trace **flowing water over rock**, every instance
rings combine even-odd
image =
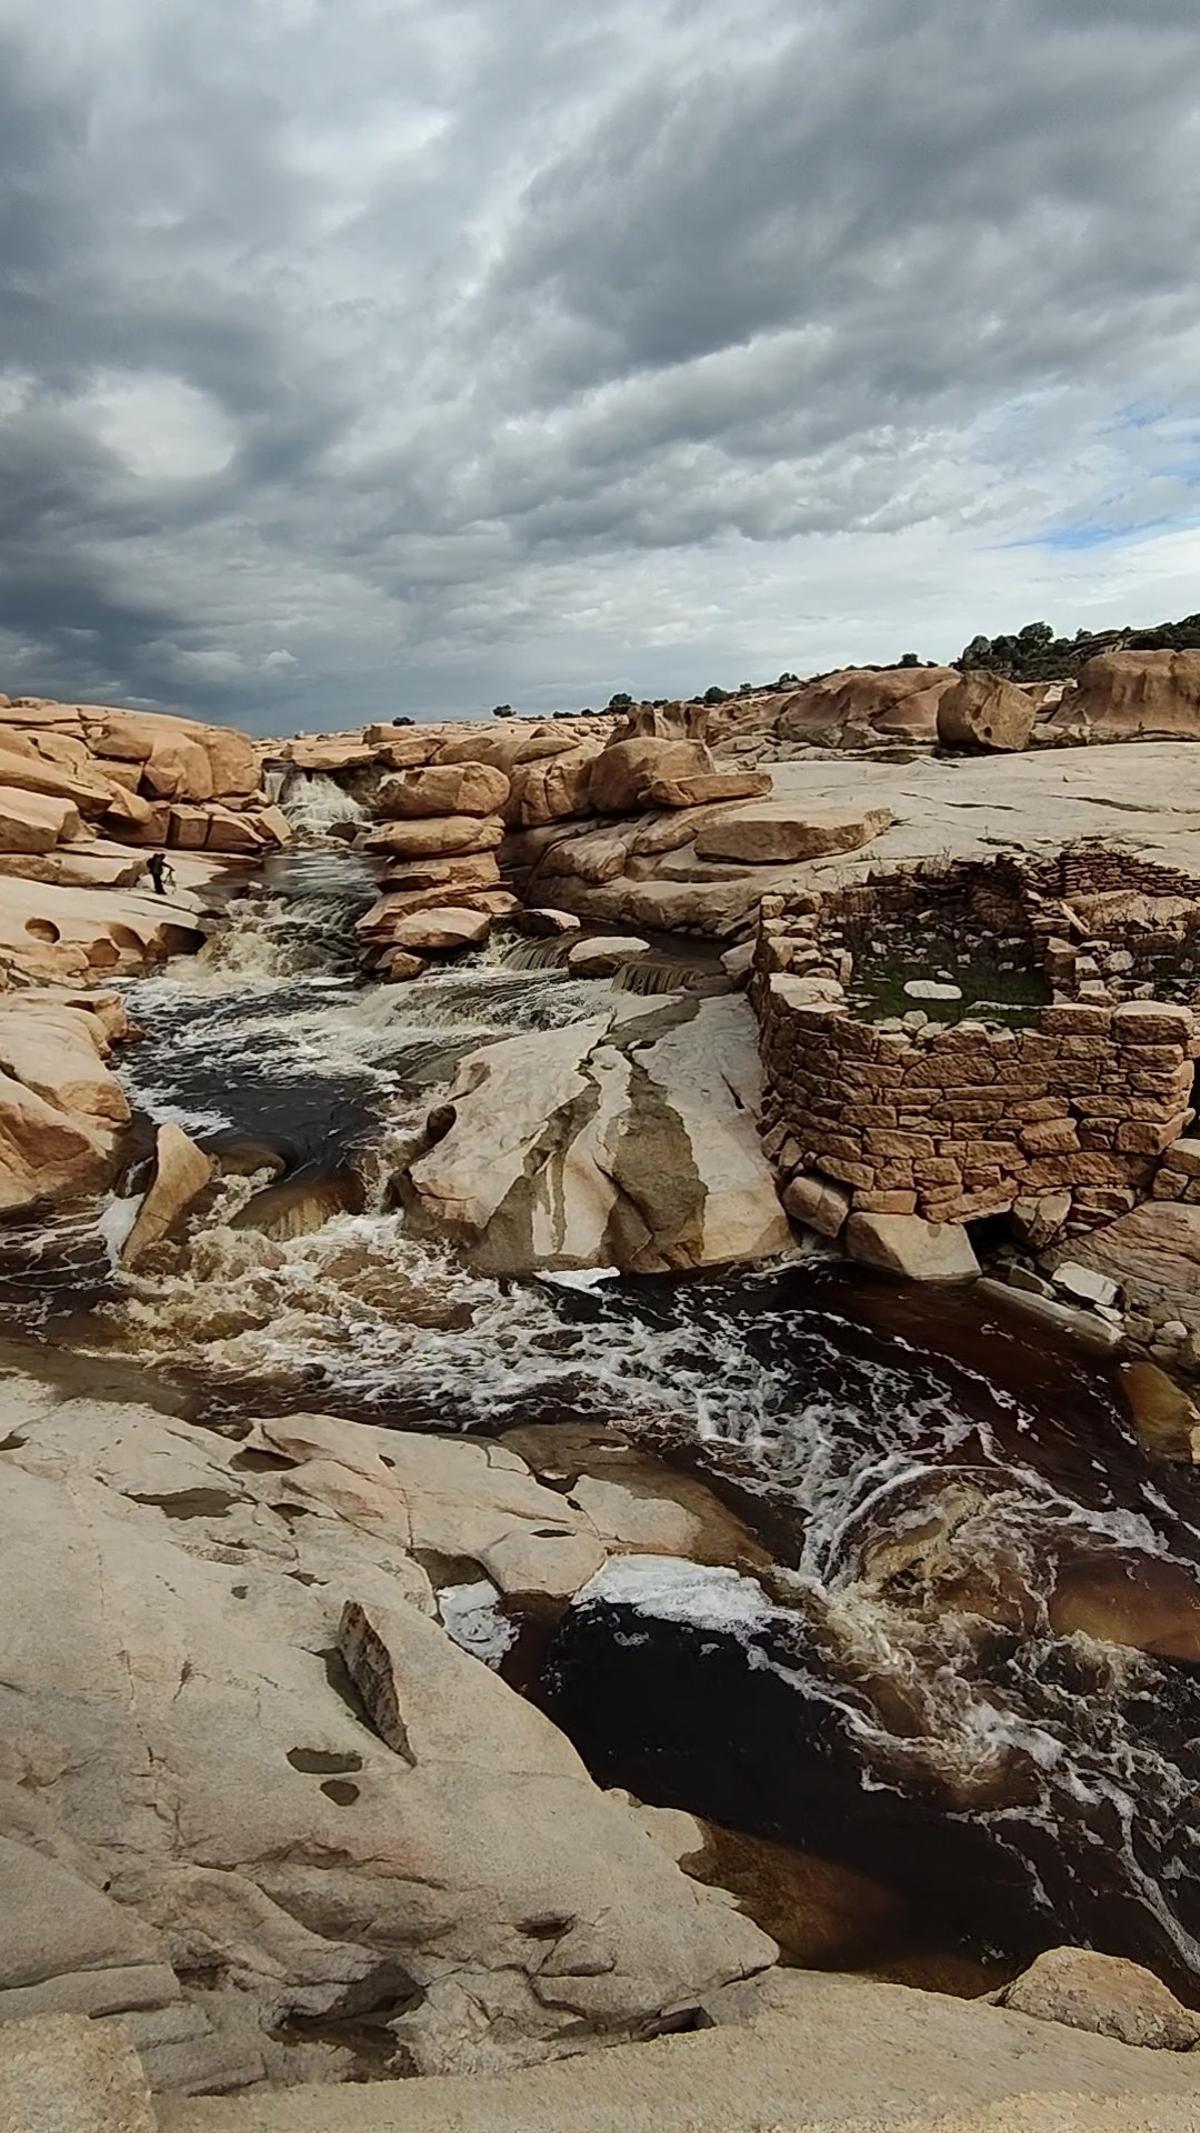
[[[649,1587],[572,1608],[558,1635],[545,1692],[599,1774],[654,1799],[863,1864],[928,1905],[975,1954],[1077,1937],[1158,1961],[1194,1998],[1200,1990],[1200,1867],[1190,1815],[1200,1734],[1200,1536],[1192,1471],[1151,1464],[1138,1447],[1111,1374],[965,1296],[928,1300],[816,1264],[693,1278],[490,1280],[407,1227],[391,1181],[421,1121],[462,1055],[504,1035],[581,1020],[612,994],[610,981],[573,979],[559,953],[509,942],[408,986],[362,986],[353,968],[353,922],[374,894],[370,871],[349,851],[314,850],[276,863],[200,955],[127,992],[140,1036],[121,1061],[128,1092],[151,1119],[175,1119],[221,1161],[224,1173],[185,1241],[159,1246],[134,1276],[112,1270],[132,1200],[6,1237],[0,1279],[9,1327],[95,1359],[154,1373],[217,1424],[305,1406],[405,1427],[480,1429],[584,1420],[646,1431],[670,1461],[700,1466],[758,1528],[781,1568],[738,1621],[664,1613]]]

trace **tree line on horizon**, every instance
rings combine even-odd
[[[1140,628],[1131,626],[1096,632],[1080,629],[1070,638],[1056,635],[1049,622],[1031,622],[1015,632],[995,636],[975,635],[952,665],[960,671],[985,670],[1019,682],[1072,680],[1086,662],[1102,653],[1118,651],[1200,650],[1200,612],[1178,620]],[[756,684],[745,681],[733,688],[715,684],[685,700],[715,705],[753,694],[781,693],[803,686],[803,678],[787,670],[775,680]],[[637,700],[627,692],[614,692],[604,709],[617,713],[632,708]],[[924,659],[910,650],[891,664],[906,668],[935,667],[940,663]],[[507,703],[494,706],[492,716],[503,718],[515,716],[512,706]],[[553,717],[593,716],[590,705],[579,712],[559,711]],[[885,671],[881,663],[866,663],[861,671]],[[652,700],[660,708],[673,700],[666,697]],[[819,673],[806,679],[818,681],[827,677]]]

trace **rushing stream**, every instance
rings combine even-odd
[[[199,1418],[232,1428],[252,1413],[304,1405],[399,1426],[476,1429],[577,1419],[649,1430],[670,1461],[699,1466],[759,1529],[780,1566],[769,1621],[748,1638],[732,1623],[631,1632],[628,1609],[589,1609],[562,1632],[549,1679],[556,1712],[606,1781],[868,1867],[951,1921],[959,1944],[980,1956],[1073,1938],[1154,1960],[1191,1999],[1200,1998],[1200,1859],[1190,1810],[1200,1759],[1200,1536],[1192,1471],[1151,1462],[1137,1446],[1112,1372],[964,1295],[928,1301],[819,1262],[704,1277],[504,1282],[470,1271],[444,1246],[409,1233],[392,1185],[404,1151],[459,1058],[494,1039],[587,1016],[608,996],[608,980],[575,981],[555,959],[502,944],[410,986],[364,986],[353,970],[353,922],[373,896],[372,876],[348,850],[320,848],[275,863],[201,953],[127,989],[139,1036],[120,1060],[130,1097],[150,1120],[174,1119],[224,1163],[211,1204],[186,1243],[160,1247],[134,1276],[112,1271],[125,1214],[120,1201],[5,1238],[0,1289],[10,1333],[168,1381]]]

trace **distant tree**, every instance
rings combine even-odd
[[[505,703],[494,706],[491,715],[498,718],[507,718],[514,716],[513,707],[509,704]]]
[[[917,668],[923,664],[917,653],[909,651],[902,655],[898,663],[901,668]]]
[[[607,708],[611,711],[629,709],[633,707],[633,698],[629,693],[621,692],[614,694],[610,699]]]
[[[704,693],[701,701],[708,704],[715,704],[724,702],[728,700],[730,692],[716,685],[712,685]]]

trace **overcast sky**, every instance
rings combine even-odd
[[[172,705],[278,732],[406,712],[571,706],[899,656],[954,657],[970,635],[1044,618],[1064,629],[1161,618],[1200,609],[1200,46],[1193,0],[416,0],[0,0],[0,690]]]

